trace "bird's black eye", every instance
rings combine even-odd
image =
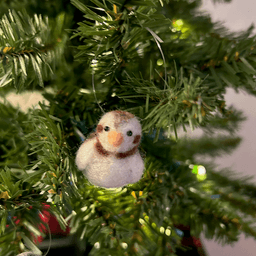
[[[105,131],[109,131],[110,129],[110,127],[106,126],[104,128]]]
[[[132,131],[128,131],[127,134],[127,136],[132,136],[133,132],[132,134]]]

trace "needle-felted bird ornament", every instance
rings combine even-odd
[[[142,134],[142,129],[139,121],[134,115],[128,112],[116,110],[104,114],[100,120],[95,133],[93,134],[82,144],[77,152],[76,159],[76,164],[79,170],[81,170],[92,184],[98,186],[106,188],[112,188],[121,187],[125,185],[139,181],[143,173],[144,167],[144,163],[138,149]]]

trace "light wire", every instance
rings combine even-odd
[[[167,74],[166,63],[164,54],[161,47],[160,43],[161,43],[165,42],[154,32],[149,28],[147,26],[146,29],[150,32],[154,39],[158,47],[163,59],[165,71],[165,81],[164,90],[166,89],[167,81]]]
[[[92,66],[92,84],[94,96],[97,103],[102,112],[105,114],[105,112],[101,106],[100,105],[97,98],[95,89],[94,76],[94,70]],[[96,64],[97,62],[96,57],[96,53],[95,52],[95,56],[94,60],[92,61],[93,64],[93,62],[94,61]],[[96,52],[99,50],[100,44],[98,44],[98,47]],[[102,39],[100,43],[101,43],[103,39]]]

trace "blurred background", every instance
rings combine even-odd
[[[256,98],[246,94],[245,92],[236,93],[233,89],[228,89],[226,95],[226,105],[234,105],[237,109],[242,110],[247,119],[243,124],[238,134],[243,140],[239,147],[232,155],[228,156],[219,157],[216,161],[220,168],[231,166],[233,170],[243,175],[254,176],[252,180],[256,182],[256,170],[255,172],[256,159]],[[232,31],[241,31],[247,29],[252,23],[256,24],[256,0],[234,0],[228,4],[216,4],[214,5],[212,0],[204,0],[201,9],[209,13],[214,21],[222,21],[224,25]],[[242,235],[236,245],[232,247],[227,245],[223,247],[219,244],[213,241],[209,241],[202,237],[203,244],[207,252],[208,256],[251,256],[256,255],[256,242],[251,238],[246,238]],[[9,95],[9,100],[15,105],[19,105],[25,112],[28,107],[33,105],[37,105],[38,101],[43,100],[43,97],[38,93],[28,94],[30,93],[24,93],[21,95]],[[200,129],[195,130],[193,133],[188,128],[188,134],[185,136],[192,136],[192,137],[201,135]],[[43,249],[47,248],[49,244],[42,244]],[[256,29],[254,29],[254,33],[256,34]]]
[[[226,101],[227,105],[234,105],[237,109],[242,110],[247,119],[243,124],[237,135],[241,137],[242,141],[239,147],[234,151],[232,155],[219,158],[216,160],[220,167],[225,167],[230,166],[234,170],[239,173],[250,176],[253,175],[253,181],[256,182],[256,168],[255,170],[256,162],[256,98],[241,91],[238,95],[233,89],[228,89],[226,95]],[[241,31],[247,29],[252,23],[256,25],[256,0],[234,0],[228,4],[213,4],[213,1],[209,0],[203,0],[202,10],[209,12],[213,21],[222,21],[224,25],[232,31]],[[209,256],[251,256],[256,255],[256,241],[251,238],[246,238],[242,235],[239,241],[233,247],[229,246],[225,246],[223,247],[213,241],[208,241],[202,237],[203,242]],[[193,136],[200,134],[200,131],[193,132]],[[256,34],[256,29],[254,29],[254,34]]]

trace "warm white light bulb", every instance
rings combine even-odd
[[[198,175],[205,175],[206,174],[206,170],[204,166],[200,165],[198,167]]]
[[[123,242],[122,241],[121,246],[124,248],[122,249],[127,249],[128,246],[127,243]]]
[[[98,242],[97,241],[94,245],[96,249],[99,249],[100,247],[100,243]]]

